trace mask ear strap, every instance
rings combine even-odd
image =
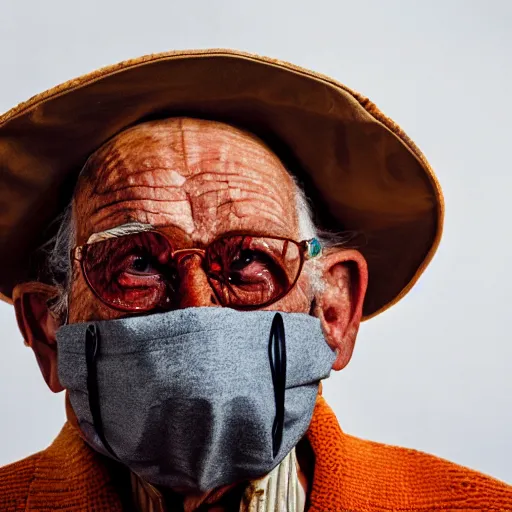
[[[284,424],[286,377],[286,346],[284,324],[281,313],[276,313],[273,319],[270,333],[269,346],[269,357],[274,390],[276,413],[272,429],[273,457],[276,457],[281,447]]]
[[[98,330],[95,324],[90,324],[86,330],[85,351],[86,349],[87,381],[87,386],[89,402],[89,406],[93,420],[93,426],[103,445],[108,452],[116,459],[118,458],[106,439],[103,428],[101,413],[99,402],[99,393],[97,379],[97,372],[96,361],[99,350],[99,343],[100,339]]]

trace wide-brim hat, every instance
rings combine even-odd
[[[357,233],[357,246],[369,264],[369,284],[364,306],[364,318],[374,316],[395,303],[408,292],[431,260],[441,237],[444,209],[441,189],[431,168],[422,153],[400,128],[365,97],[327,77],[281,61],[230,50],[200,50],[171,52],[146,56],[101,69],[48,90],[19,105],[0,117],[0,298],[10,302],[13,286],[28,279],[31,256],[47,235],[47,227],[71,199],[74,183],[88,156],[114,135],[144,120],[177,116],[186,116],[223,121],[245,129],[262,138],[302,182],[321,228],[333,231]]]

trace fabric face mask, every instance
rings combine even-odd
[[[68,390],[72,406],[86,440],[95,450],[121,462],[145,480],[155,485],[186,491],[207,491],[219,486],[262,476],[276,467],[304,435],[310,423],[320,380],[328,376],[335,356],[324,339],[319,320],[309,315],[267,311],[241,312],[226,308],[205,307],[184,309],[158,314],[114,320],[65,325],[57,332],[59,376],[63,386]]]

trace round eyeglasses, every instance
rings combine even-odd
[[[72,255],[79,263],[88,286],[101,301],[114,309],[133,312],[144,312],[173,309],[176,305],[180,281],[179,266],[184,259],[196,254],[201,257],[203,270],[219,304],[236,309],[247,310],[265,307],[279,300],[289,292],[297,282],[306,259],[320,256],[322,246],[316,238],[299,242],[287,238],[263,236],[248,234],[228,234],[220,236],[203,248],[175,249],[170,239],[162,232],[152,227],[144,231],[119,235],[93,236],[86,244],[73,248]]]

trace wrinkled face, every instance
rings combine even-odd
[[[129,223],[137,222],[161,227],[175,248],[203,247],[221,235],[232,231],[264,234],[299,240],[295,187],[290,177],[277,157],[258,139],[233,127],[217,122],[183,118],[174,118],[139,125],[120,134],[92,156],[78,184],[74,199],[74,215],[78,246],[86,243],[90,236]],[[216,306],[216,301],[199,256],[193,256],[184,260],[177,270],[179,274],[175,307]],[[116,318],[127,314],[104,305],[89,289],[77,262],[74,263],[69,315],[69,322]],[[303,271],[296,286],[286,296],[266,309],[308,312],[312,299],[308,284],[307,273]]]

